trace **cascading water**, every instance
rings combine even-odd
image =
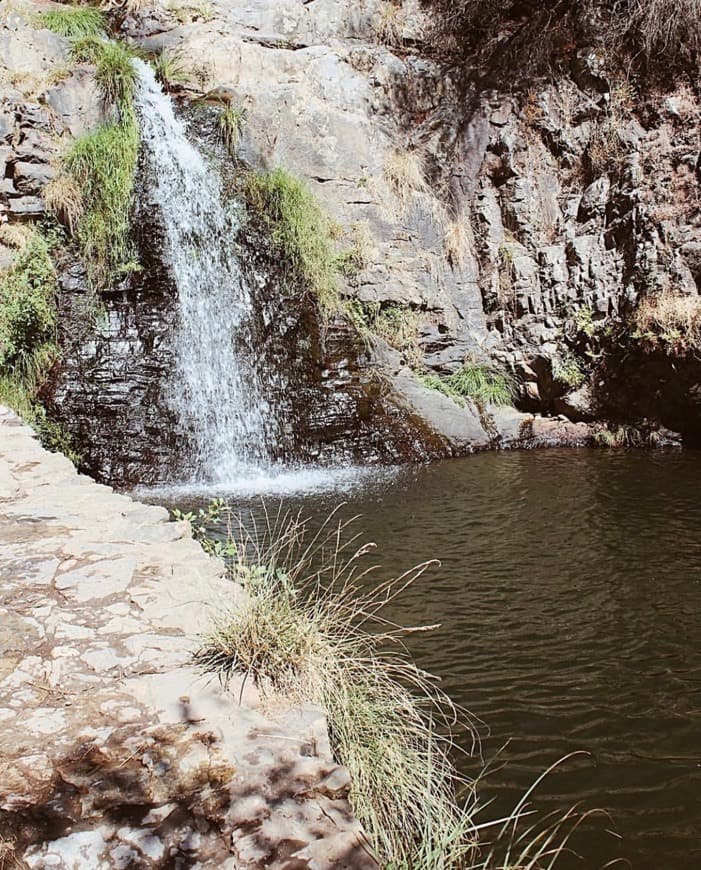
[[[139,77],[136,101],[145,156],[148,165],[150,205],[157,209],[162,219],[165,245],[162,256],[170,271],[177,291],[178,323],[175,337],[176,367],[166,396],[193,446],[196,478],[213,482],[229,480],[265,464],[271,415],[262,393],[260,377],[254,366],[251,314],[251,295],[240,270],[233,246],[238,226],[235,208],[224,199],[218,174],[186,138],[184,124],[174,116],[173,105],[157,83],[153,70],[146,63],[136,60]]]

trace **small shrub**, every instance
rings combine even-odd
[[[245,108],[237,107],[230,104],[221,110],[218,121],[218,129],[221,140],[231,157],[235,157],[239,142],[243,133],[247,119],[247,112]]]
[[[701,296],[692,294],[684,295],[669,289],[644,296],[639,303],[633,317],[633,337],[640,340],[649,350],[660,350],[672,356],[683,356],[701,350]]]
[[[401,47],[403,43],[402,35],[407,22],[407,13],[402,4],[402,0],[386,0],[380,6],[373,19],[373,27],[377,40],[384,45],[396,48]]]
[[[48,244],[42,236],[34,231],[10,268],[0,276],[0,369],[6,372],[18,371],[28,375],[34,373],[37,350],[54,344],[56,325],[56,274],[49,252]]]
[[[342,256],[336,251],[337,227],[322,209],[305,183],[282,168],[268,172],[249,174],[245,182],[245,197],[250,208],[260,217],[267,227],[273,244],[290,272],[292,279],[299,282],[316,298],[322,312],[329,315],[340,308],[340,285]]]
[[[12,239],[20,251],[10,269],[0,275],[0,401],[16,411],[37,431],[44,446],[51,450],[61,450],[74,461],[78,459],[66,434],[59,425],[49,419],[37,396],[58,356],[56,341],[57,310],[56,305],[56,275],[50,253],[50,238],[30,229],[23,229],[22,238],[17,234],[11,234],[8,227],[3,227],[2,240]]]
[[[48,29],[61,36],[72,38],[78,38],[90,36],[96,37],[104,34],[106,27],[106,16],[102,11],[90,6],[69,6],[59,9],[52,9],[39,14],[37,18],[37,22]]]

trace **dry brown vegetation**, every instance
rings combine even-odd
[[[652,295],[645,296],[640,302],[634,316],[634,336],[642,341],[652,350],[661,350],[671,355],[682,356],[701,351],[701,299],[700,295],[684,294],[668,289]]]
[[[572,59],[578,47],[600,43],[605,45],[609,56],[632,60],[639,69],[668,75],[683,68],[694,69],[701,46],[701,0],[543,0],[539,3],[520,0],[424,0],[424,5],[433,15],[434,25],[430,40],[434,49],[451,55],[486,60],[492,65],[519,75],[544,72],[547,68]]]

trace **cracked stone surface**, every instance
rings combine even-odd
[[[0,833],[26,867],[89,870],[100,868],[372,868],[377,866],[348,805],[348,775],[332,761],[324,717],[314,708],[284,710],[273,719],[264,715],[253,687],[234,683],[226,693],[189,666],[190,651],[216,611],[234,606],[242,592],[223,577],[222,564],[206,555],[191,537],[187,523],[170,523],[166,509],[140,504],[78,473],[64,456],[48,453],[12,412],[0,407]]]

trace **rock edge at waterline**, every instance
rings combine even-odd
[[[28,428],[11,411],[0,409],[0,847],[32,868],[90,868],[190,866],[194,862],[201,868],[377,867],[366,851],[360,826],[349,811],[347,772],[332,762],[324,719],[317,709],[292,709],[266,719],[252,686],[232,686],[228,693],[198,676],[188,662],[194,639],[222,608],[233,606],[237,591],[223,575],[221,563],[207,556],[191,537],[187,524],[169,522],[166,509],[141,504],[78,473],[65,457],[45,451]]]

